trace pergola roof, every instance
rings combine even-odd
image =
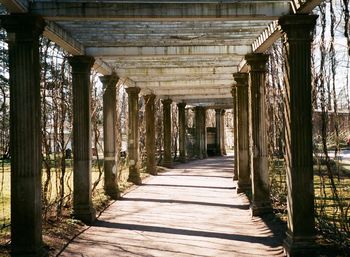
[[[103,74],[109,74],[114,70],[126,85],[140,87],[142,94],[154,93],[161,98],[170,98],[177,102],[185,101],[194,105],[201,105],[231,107],[231,87],[235,83],[232,74],[245,69],[244,55],[253,52],[264,52],[280,35],[277,25],[278,18],[287,14],[300,13],[307,14],[322,0],[266,0],[224,0],[220,1],[208,0],[195,1],[189,0],[143,1],[127,0],[37,0],[33,1],[19,0],[0,0],[9,12],[27,12],[43,16],[48,23],[44,35],[60,45],[71,54],[80,55],[93,55],[96,59],[95,68]]]

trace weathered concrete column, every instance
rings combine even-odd
[[[234,180],[238,180],[239,159],[238,140],[238,110],[237,91],[237,87],[235,84],[232,88],[231,92],[233,100],[233,120],[234,148],[234,173],[233,178]]]
[[[144,95],[145,105],[145,109],[146,131],[146,153],[147,157],[146,164],[146,169],[147,173],[154,175],[157,175],[156,160],[156,152],[155,119],[155,98],[156,96],[154,94]]]
[[[162,99],[163,109],[163,124],[164,148],[164,157],[163,166],[167,167],[171,167],[172,166],[171,147],[171,141],[172,137],[171,132],[171,103],[174,102],[170,99],[164,99],[163,101]]]
[[[220,127],[221,129],[221,134],[220,132],[221,139],[221,143],[222,155],[226,155],[227,154],[226,151],[226,143],[225,126],[225,116],[226,110],[222,110],[221,115],[220,121],[221,123]]]
[[[186,103],[185,103],[182,102],[177,104],[178,110],[179,130],[179,157],[181,162],[185,162],[186,160],[186,114],[185,109]]]
[[[251,152],[253,155],[253,165],[251,166],[252,184],[252,200],[251,211],[253,216],[258,216],[272,211],[269,195],[268,159],[267,152],[267,135],[266,128],[265,105],[265,83],[266,63],[268,59],[268,55],[262,54],[247,54],[245,57],[249,66],[249,86],[250,92],[249,105],[251,109],[251,118],[252,134],[250,139],[252,143],[249,145],[252,147]]]
[[[221,115],[222,109],[215,109],[216,125],[216,154],[220,156],[221,155],[223,155],[222,144],[221,136],[222,132],[221,125]]]
[[[285,37],[287,68],[288,71],[287,76],[288,81],[286,89],[285,114],[286,128],[285,133],[288,199],[288,228],[287,237],[285,241],[285,248],[288,256],[312,256],[313,252],[315,231],[314,208],[313,169],[312,144],[312,118],[311,93],[312,89],[311,84],[311,44],[312,38],[311,34],[316,22],[317,16],[313,15],[291,15],[280,18],[279,23],[285,33]]]
[[[171,144],[172,140],[172,136],[171,107],[172,100],[170,99],[164,99],[163,101],[162,99],[163,109],[163,131],[164,141],[163,139],[164,145],[164,158],[163,165],[166,167],[171,167],[172,165],[172,149]]]
[[[117,165],[116,160],[117,156],[115,140],[116,140],[116,128],[115,130],[116,122],[116,84],[119,78],[114,74],[111,75],[101,76],[100,79],[103,84],[104,88],[103,103],[103,122],[104,144],[104,187],[105,193],[113,199],[118,199],[120,195],[117,178]]]
[[[39,50],[38,43],[39,35],[43,32],[45,24],[43,19],[39,17],[30,15],[13,14],[8,16],[1,16],[1,25],[6,29],[8,37],[10,72],[10,119],[11,165],[11,238],[12,256],[46,256],[42,243],[41,190],[41,131],[40,126],[41,122]]]
[[[206,148],[206,128],[205,124],[206,112],[205,108],[200,106],[196,106],[195,109],[195,118],[196,138],[195,149],[196,147],[195,153],[196,151],[197,158],[202,159],[207,157]]]
[[[129,174],[128,181],[138,185],[143,184],[140,176],[139,164],[138,160],[139,148],[139,128],[138,121],[139,117],[138,116],[139,110],[138,99],[138,95],[141,89],[137,87],[130,87],[125,89],[128,95],[128,111],[129,115],[128,124],[128,156]]]
[[[249,126],[248,111],[248,73],[235,73],[234,78],[237,83],[237,105],[238,127],[238,152],[239,150],[238,159],[239,157],[238,166],[238,174],[237,193],[248,192],[251,188],[250,170],[249,161],[249,135],[248,130]]]
[[[90,76],[91,68],[94,62],[94,58],[90,56],[72,56],[68,60],[72,68],[73,101],[73,173],[73,184],[74,188],[73,195],[73,216],[87,224],[91,224],[96,218],[95,210],[92,203],[91,184],[91,111],[91,93]]]

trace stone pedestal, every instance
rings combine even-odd
[[[238,110],[237,91],[237,86],[233,86],[231,92],[233,100],[233,120],[234,148],[234,171],[233,180],[238,180],[238,176],[239,160],[238,138]]]
[[[145,103],[145,109],[146,131],[146,153],[147,157],[146,162],[146,169],[147,173],[154,175],[157,175],[156,160],[156,148],[155,127],[155,97],[154,93],[149,95],[145,95],[144,97]]]
[[[247,192],[251,190],[250,168],[249,163],[249,133],[248,105],[248,74],[244,73],[235,73],[234,78],[237,83],[237,105],[238,127],[238,152],[239,150],[238,159],[239,157],[238,166],[238,174],[237,193]]]
[[[74,188],[73,195],[73,216],[87,224],[91,224],[95,220],[96,216],[95,209],[93,208],[91,190],[91,108],[91,93],[90,76],[91,68],[94,62],[94,58],[90,56],[72,56],[68,60],[72,68],[73,100],[73,163],[73,184]]]
[[[164,157],[163,166],[168,167],[172,167],[172,127],[171,129],[172,124],[171,119],[171,106],[172,100],[170,99],[164,99],[163,101],[162,99],[163,109],[163,122],[164,150]]]
[[[128,181],[138,185],[142,184],[142,181],[140,175],[138,156],[139,152],[139,128],[138,121],[139,117],[138,116],[139,110],[138,99],[138,95],[141,89],[137,87],[130,87],[126,89],[128,96],[128,111],[129,115],[128,124],[128,156],[129,174]]]
[[[41,134],[40,77],[39,52],[38,43],[39,35],[43,32],[45,24],[42,18],[35,16],[23,14],[15,14],[7,16],[1,16],[1,24],[7,31],[9,50],[10,76],[10,92],[11,96],[10,101],[10,119],[11,165],[11,238],[12,256],[34,257],[35,256],[47,256],[42,244],[41,189]]]
[[[178,110],[179,130],[179,156],[180,162],[185,162],[186,160],[186,114],[185,109],[186,103],[179,103],[177,104]]]
[[[250,92],[249,105],[251,109],[251,118],[252,134],[250,139],[251,143],[250,146],[252,147],[251,152],[253,155],[253,165],[251,166],[252,184],[252,201],[251,210],[253,216],[259,216],[272,211],[269,195],[268,159],[267,152],[267,136],[266,125],[265,102],[265,82],[266,64],[268,59],[268,55],[262,54],[247,54],[245,57],[249,66],[249,84]]]
[[[118,199],[120,195],[117,178],[117,165],[116,158],[117,160],[116,143],[116,84],[119,78],[114,74],[100,77],[101,83],[102,81],[104,87],[103,104],[103,122],[104,144],[104,187],[105,193],[113,199]]]
[[[215,109],[216,125],[216,154],[220,156],[223,155],[222,144],[221,136],[222,132],[221,125],[221,115],[222,109]]]
[[[290,15],[280,18],[279,23],[285,33],[285,57],[287,61],[287,81],[285,114],[286,128],[285,139],[288,197],[288,228],[287,237],[285,241],[285,249],[288,256],[312,256],[315,250],[314,245],[315,228],[314,207],[313,170],[312,143],[312,118],[311,93],[312,89],[311,84],[311,43],[312,39],[311,32],[314,28],[317,16],[311,15]]]

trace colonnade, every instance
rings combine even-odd
[[[10,67],[11,119],[10,132],[12,156],[11,165],[11,227],[13,256],[45,256],[42,243],[41,222],[41,154],[39,57],[38,40],[44,29],[45,23],[40,16],[13,14],[2,17],[1,24],[8,33]],[[285,248],[288,255],[293,256],[312,250],[314,239],[314,207],[311,121],[311,86],[310,53],[311,31],[315,24],[316,16],[308,15],[287,15],[278,20],[285,36],[287,82],[285,107],[286,131],[286,148],[288,200],[288,230]],[[252,189],[252,215],[262,215],[271,211],[269,196],[264,92],[267,54],[247,54],[248,73],[235,73],[234,77],[237,83],[232,90],[235,119],[234,126],[236,162],[235,167],[238,182],[237,193]],[[90,225],[96,217],[91,198],[91,169],[90,72],[95,59],[90,56],[74,56],[69,58],[69,62],[72,67],[73,91],[73,121],[74,187],[73,216]],[[115,99],[113,93],[117,79],[115,73],[101,78],[105,88],[104,102],[105,160],[105,192],[115,199],[120,195],[116,183],[116,155],[114,142],[115,132],[113,128]],[[138,155],[138,100],[140,89],[136,87],[126,88],[129,104],[129,127],[128,136],[129,176],[128,180],[136,184],[141,184]],[[152,174],[156,174],[155,161],[154,95],[146,95],[146,129],[147,171]],[[164,139],[164,166],[172,167],[171,149],[171,99],[163,99]],[[196,153],[199,158],[206,158],[206,144],[205,111],[204,107],[196,107]],[[185,128],[185,103],[178,103],[180,131],[179,129],[180,160],[185,161],[186,157]],[[217,110],[217,151],[225,155],[223,118],[224,110]]]

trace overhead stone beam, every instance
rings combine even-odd
[[[220,66],[221,67],[237,67],[237,66],[241,60],[241,56],[223,55],[217,57],[206,55],[194,55],[190,56],[159,56],[155,57],[147,56],[120,56],[112,59],[108,57],[104,58],[105,62],[106,62],[117,70],[122,69],[128,69],[133,68],[137,69],[154,68],[207,68]]]
[[[228,94],[205,94],[187,95],[182,95],[184,94],[176,95],[171,95],[171,98],[175,100],[172,100],[178,102],[184,100],[186,101],[186,103],[192,99],[198,101],[198,104],[196,105],[203,103],[197,100],[199,99],[203,100],[204,99],[210,99],[211,101],[215,101],[215,99],[217,99],[228,98],[230,95],[232,100],[232,94],[230,93],[226,93]],[[159,98],[161,99],[169,97],[170,96],[165,94],[163,95],[159,94],[158,97]]]
[[[204,75],[217,74],[232,74],[233,67],[220,67],[222,66],[217,67],[213,66],[215,67],[198,67],[188,68],[190,67],[184,68],[169,68],[165,67],[153,68],[148,68],[140,69],[142,68],[132,69],[118,69],[117,72],[119,76],[127,76],[125,77],[132,76],[164,76],[173,75],[171,76],[178,75],[189,75],[200,74]]]
[[[192,88],[198,87],[201,88],[210,87],[214,87],[215,85],[222,86],[231,86],[234,82],[233,78],[228,80],[183,80],[185,81],[178,80],[162,82],[146,82],[148,81],[140,82],[136,82],[136,86],[142,88],[150,88],[154,89],[163,88],[177,88],[181,87]]]
[[[202,89],[194,88],[175,88],[169,89],[171,88],[165,89],[157,89],[153,90],[154,94],[159,95],[164,95],[169,96],[169,97],[182,95],[184,97],[192,97],[190,96],[196,97],[200,95],[207,95],[211,96],[216,95],[221,96],[220,98],[224,97],[225,96],[227,97],[230,93],[231,88],[227,87],[217,87],[209,88],[211,87],[207,87],[205,88],[200,88]]]
[[[157,56],[188,55],[239,55],[243,55],[251,51],[251,45],[233,46],[217,46],[182,46],[154,47],[86,47],[86,54],[96,57],[102,57],[106,56],[110,57],[127,56]]]
[[[140,82],[147,82],[145,83],[152,82],[170,82],[174,81],[205,80],[203,81],[210,80],[228,80],[232,79],[232,71],[231,73],[223,74],[200,74],[186,75],[180,74],[174,75],[148,76],[129,76],[131,79],[137,83]],[[236,68],[232,68],[232,70],[236,70]],[[122,78],[124,77],[122,76],[118,76]]]
[[[221,3],[218,1],[214,1],[203,3],[183,1],[181,4],[179,0],[174,3],[151,3],[130,3],[130,1],[125,3],[91,2],[62,2],[58,1],[42,2],[33,2],[31,5],[31,12],[42,15],[47,19],[60,20],[69,19],[73,17],[76,19],[104,19],[108,18],[109,20],[118,19],[126,20],[129,19],[135,20],[150,19],[197,19],[231,19],[258,19],[276,19],[281,16],[290,13],[291,7],[289,1],[283,1],[245,1],[226,3]]]

